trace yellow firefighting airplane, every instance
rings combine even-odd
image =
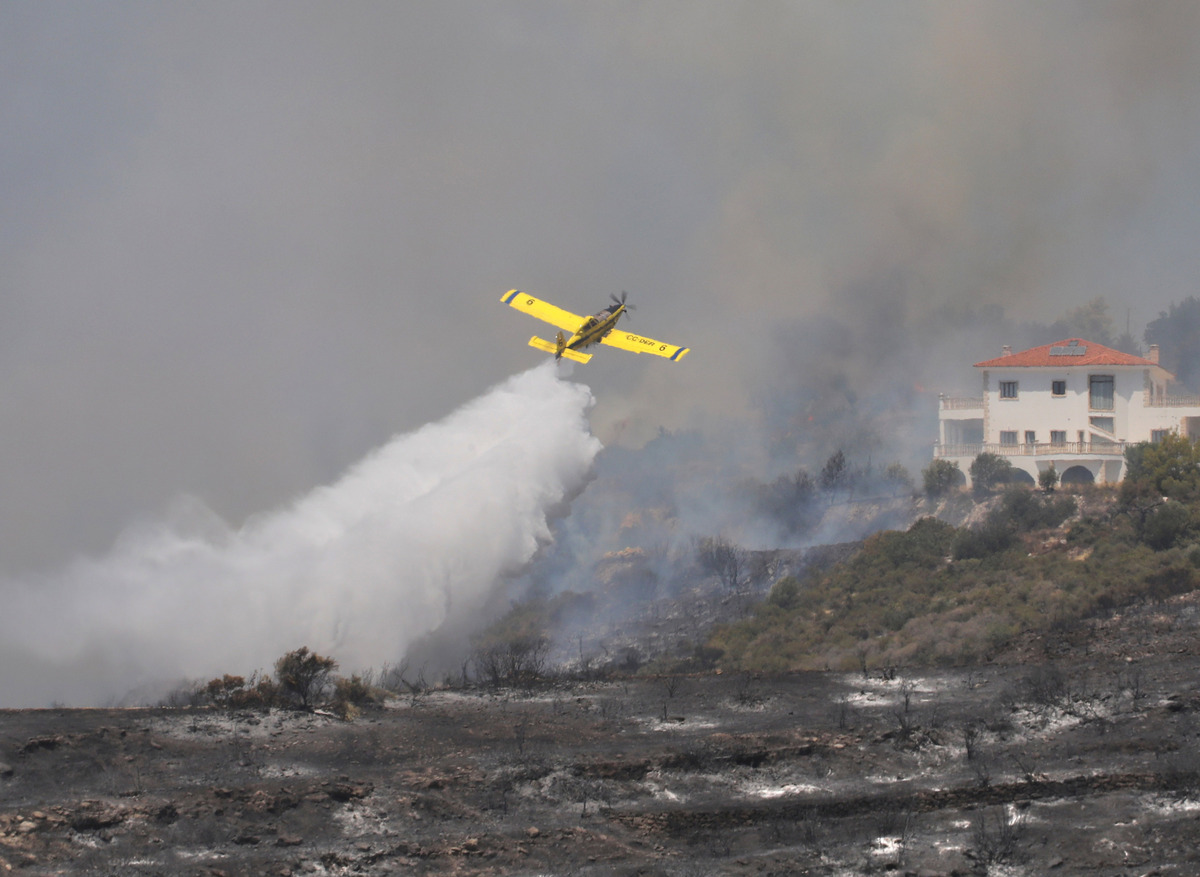
[[[578,316],[517,290],[512,290],[502,297],[501,302],[560,328],[554,343],[535,336],[530,340],[529,345],[545,352],[554,353],[557,359],[564,358],[583,363],[588,362],[593,355],[580,352],[583,348],[599,343],[639,353],[649,353],[665,357],[674,361],[681,359],[689,352],[689,348],[670,345],[631,333],[615,330],[620,317],[633,307],[625,305],[626,293],[622,292],[621,299],[611,295],[614,303],[591,317]],[[568,337],[563,332],[573,333]]]

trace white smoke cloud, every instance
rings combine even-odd
[[[562,379],[547,362],[498,385],[443,420],[394,439],[354,466],[337,483],[316,489],[288,507],[256,517],[234,531],[197,500],[180,500],[166,520],[129,529],[105,558],[79,560],[64,571],[38,580],[5,581],[0,635],[0,706],[99,703],[155,681],[268,668],[276,657],[302,644],[338,659],[345,668],[375,666],[398,659],[412,640],[448,621],[458,624],[481,610],[500,578],[526,564],[551,536],[548,519],[585,485],[601,443],[590,434],[585,415],[594,400],[585,386]]]

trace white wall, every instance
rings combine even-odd
[[[1038,444],[1049,443],[1051,430],[1066,431],[1066,442],[1076,442],[1082,430],[1087,441],[1092,417],[1113,417],[1117,439],[1133,442],[1149,440],[1153,429],[1180,429],[1182,417],[1197,413],[1193,408],[1144,408],[1147,369],[1113,366],[1101,366],[1091,369],[1045,369],[1022,367],[990,369],[983,376],[987,415],[985,441],[998,444],[1001,431],[1017,431],[1019,443],[1023,443],[1026,430],[1034,430]],[[1094,375],[1111,375],[1114,379],[1114,406],[1112,411],[1090,410],[1089,405],[1089,378]],[[1000,382],[1015,379],[1018,383],[1018,399],[999,399]],[[1054,380],[1066,380],[1066,396],[1055,397],[1050,389]]]

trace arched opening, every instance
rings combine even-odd
[[[1087,467],[1076,465],[1065,470],[1060,477],[1060,483],[1064,485],[1080,484],[1085,485],[1094,483],[1094,475]]]
[[[1034,486],[1036,483],[1032,475],[1022,469],[1014,468],[1010,474],[1009,482],[1013,484],[1017,484],[1025,486]]]

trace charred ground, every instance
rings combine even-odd
[[[770,676],[717,673],[547,684],[531,690],[440,690],[409,694],[347,722],[324,713],[161,709],[8,711],[0,715],[0,870],[36,874],[869,874],[1187,874],[1200,869],[1200,739],[1199,599],[1191,594],[1137,607],[1051,638],[1028,636],[999,663],[934,672],[810,672]]]
[[[1027,644],[1039,662],[890,676],[819,672],[761,678],[728,674],[560,684],[529,692],[437,691],[411,696],[347,722],[323,714],[162,709],[13,711],[1,719],[0,868],[23,873],[102,874],[792,874],[918,873],[1095,874],[1196,873],[1200,796],[1196,635],[1200,606],[1191,596],[1084,629],[1049,662],[1040,643]]]

